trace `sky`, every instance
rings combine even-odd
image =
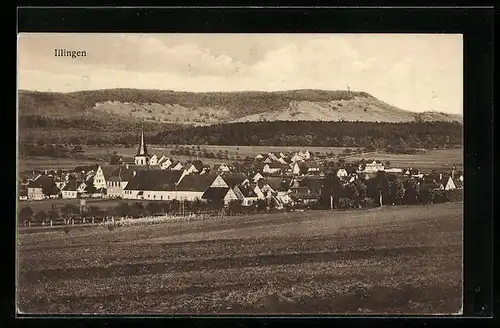
[[[383,101],[406,110],[419,112],[431,110],[459,114],[463,113],[463,52],[462,35],[458,34],[170,34],[22,33],[18,35],[18,89],[59,92],[113,88],[163,89],[168,90],[200,92],[217,91],[269,91],[303,89],[342,90],[363,91],[369,93]],[[55,49],[84,50],[88,56],[74,58],[53,56]]]

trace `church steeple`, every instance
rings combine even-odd
[[[139,146],[137,153],[137,156],[141,156],[148,155],[147,150],[147,146],[145,140],[144,133],[144,129],[142,126],[141,132],[141,136]]]
[[[143,166],[145,165],[149,165],[149,161],[150,157],[147,151],[147,147],[144,135],[144,128],[142,124],[141,132],[141,136],[139,145],[137,153],[135,157],[135,165]]]

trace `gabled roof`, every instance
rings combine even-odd
[[[440,184],[432,183],[425,183],[425,182],[420,184],[420,190],[431,190],[440,189],[441,185]]]
[[[299,187],[307,187],[309,190],[319,192],[321,189],[323,185],[325,179],[323,178],[317,178],[307,177],[296,181],[297,182]]]
[[[203,199],[206,199],[212,201],[222,201],[225,196],[230,189],[228,188],[212,187],[208,187],[205,191],[202,196]]]
[[[456,188],[463,188],[463,182],[458,178],[454,178],[456,179],[453,179],[454,185],[455,183]]]
[[[132,178],[128,183],[125,190],[140,190],[163,191],[175,191],[176,184],[183,173],[182,171],[156,170],[145,170],[143,171],[138,171],[135,177]]]
[[[76,180],[71,180],[73,181],[68,181],[65,186],[62,190],[65,191],[77,191],[77,190],[81,184],[81,182]]]
[[[204,174],[202,175],[187,175],[182,178],[177,187],[177,191],[192,191],[203,192],[210,186],[217,176],[218,175],[212,174]]]
[[[54,183],[54,179],[51,177],[42,175],[37,179],[29,182],[28,187],[29,188],[43,188],[43,187],[51,184]]]
[[[114,176],[116,176],[115,173],[121,166],[122,165],[109,165],[107,166],[101,166],[101,169],[106,180]]]
[[[221,175],[222,178],[231,189],[238,185],[240,185],[246,180],[246,176],[242,174],[234,173],[225,173]]]
[[[257,197],[257,195],[252,187],[248,186],[244,187],[245,186],[237,186],[237,187],[244,197]]]
[[[264,184],[268,184],[273,190],[278,191],[284,191],[288,190],[290,185],[291,179],[287,178],[273,177],[267,177],[262,180],[258,182],[263,181]]]
[[[291,167],[287,164],[283,163],[277,161],[270,164],[266,164],[269,165],[269,168],[278,169],[288,169]]]

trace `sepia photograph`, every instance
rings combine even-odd
[[[18,314],[77,315],[309,315],[462,315],[463,309],[463,192],[465,187],[463,158],[463,38],[461,34],[331,34],[281,33],[277,34],[185,33],[19,33],[17,41],[17,170],[16,307]]]

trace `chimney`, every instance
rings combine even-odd
[[[126,167],[126,169],[129,169],[129,164],[127,162]]]
[[[452,179],[454,179],[455,171],[455,166],[452,170],[451,175]]]
[[[440,173],[439,175],[439,179],[441,182],[442,178],[442,173]]]
[[[135,177],[137,172],[134,170],[133,173],[134,178]]]

